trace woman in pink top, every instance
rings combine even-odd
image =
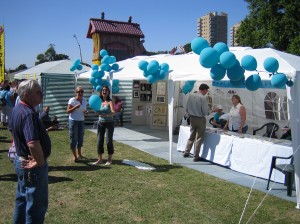
[[[115,114],[114,119],[116,122],[116,126],[120,126],[120,122],[122,106],[123,103],[122,102],[118,96],[114,96],[114,106]]]

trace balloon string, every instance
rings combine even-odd
[[[241,224],[244,214],[246,210],[246,208],[248,204],[250,198],[254,185],[256,181],[256,176],[254,180],[251,188],[246,202],[242,213],[239,221],[239,224]]]

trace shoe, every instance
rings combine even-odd
[[[198,158],[194,157],[193,160],[193,162],[198,162],[203,161],[205,160],[200,157],[196,157]]]
[[[189,153],[185,153],[187,152],[183,153],[183,157],[186,157],[184,158],[189,157]]]
[[[92,165],[98,165],[102,163],[102,161],[100,160],[95,161],[97,162],[92,163]]]
[[[105,164],[105,166],[110,166],[112,163],[113,162],[107,161]]]

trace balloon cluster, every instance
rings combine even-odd
[[[209,47],[207,40],[201,37],[197,37],[192,41],[191,46],[194,53],[200,55],[199,61],[202,66],[206,68],[210,68],[210,75],[213,80],[222,80],[226,74],[230,81],[233,86],[245,85],[246,88],[251,91],[254,91],[261,87],[261,79],[258,72],[249,76],[246,80],[245,78],[245,70],[252,71],[256,71],[257,67],[257,63],[256,58],[250,55],[247,55],[242,58],[241,63],[237,60],[234,54],[230,52],[228,46],[224,43],[220,42],[216,43],[213,47]],[[270,57],[264,60],[264,66],[265,70],[273,74],[271,81],[272,86],[276,88],[282,88],[286,84],[292,86],[293,84],[292,79],[288,81],[285,74],[281,73],[277,73],[279,66],[278,62],[274,57]]]
[[[71,70],[72,72],[76,70],[76,69],[80,71],[81,70],[83,69],[83,65],[82,67],[80,59],[76,59],[73,63],[70,68],[70,72]]]
[[[169,65],[166,63],[162,63],[160,66],[158,62],[159,61],[153,60],[148,63],[147,61],[143,60],[141,60],[138,64],[139,69],[143,71],[143,74],[146,78],[149,83],[155,83],[156,81],[165,79],[168,75],[169,69]]]
[[[186,81],[184,85],[182,87],[182,91],[185,95],[186,94],[192,91],[193,88],[196,81],[194,79],[193,81],[189,80],[190,81]]]
[[[102,88],[102,86],[107,85],[105,86],[110,86],[110,82],[107,80],[103,80],[102,78],[104,77],[105,73],[105,72],[109,72],[112,70],[116,71],[117,70],[119,69],[119,66],[116,62],[115,64],[116,60],[115,56],[109,56],[106,50],[104,49],[102,49],[99,54],[102,58],[101,60],[101,64],[99,67],[97,64],[93,64],[92,67],[91,76],[89,80],[89,81],[93,86],[93,87],[96,91],[100,92]],[[119,87],[117,86],[117,88],[115,84],[115,89],[119,89]],[[119,82],[117,82],[117,85],[119,84]]]

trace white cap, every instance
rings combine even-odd
[[[219,105],[218,104],[217,109],[223,109],[221,105]]]

